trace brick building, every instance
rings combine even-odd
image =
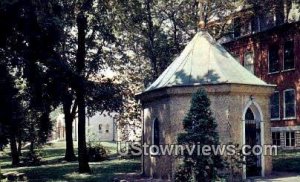
[[[290,7],[289,13],[284,16],[279,16],[278,13],[266,12],[257,15],[244,23],[239,23],[240,20],[236,18],[235,23],[239,26],[234,26],[233,31],[221,40],[228,51],[232,53],[242,65],[255,75],[268,83],[278,85],[270,99],[270,107],[272,139],[274,144],[286,149],[300,148],[300,40],[299,3],[294,2]]]
[[[142,104],[143,128],[143,135],[142,144],[159,147],[177,143],[177,134],[183,131],[182,122],[190,106],[191,95],[201,88],[205,89],[211,102],[211,109],[218,125],[217,130],[219,134],[221,143],[226,144],[233,143],[239,146],[248,145],[252,146],[257,145],[265,145],[271,143],[271,135],[269,109],[269,97],[273,92],[274,86],[266,83],[248,71],[242,66],[219,44],[205,31],[200,31],[195,36],[187,45],[180,55],[172,63],[144,92],[138,95]],[[142,170],[145,176],[157,178],[173,180],[179,161],[175,155],[164,155],[159,152],[155,155],[150,155],[145,152],[142,156]],[[272,156],[268,155],[258,155],[254,156],[248,156],[244,159],[246,163],[236,171],[237,180],[241,181],[247,177],[254,176],[263,176],[271,174],[272,164]]]

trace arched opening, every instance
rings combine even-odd
[[[152,145],[154,145],[158,146],[159,144],[159,122],[157,118],[153,121],[152,136]]]
[[[262,174],[262,159],[261,155],[256,155],[252,150],[255,145],[260,145],[262,144],[261,137],[261,125],[262,119],[260,110],[258,109],[256,105],[252,104],[248,106],[244,115],[245,127],[244,139],[245,145],[249,146],[249,148],[246,152],[251,154],[245,156],[246,168],[246,177],[259,176],[263,175]]]
[[[109,124],[106,124],[106,128],[105,132],[108,133],[109,133]]]
[[[102,124],[99,124],[98,129],[99,129],[99,133],[102,133]]]

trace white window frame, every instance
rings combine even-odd
[[[285,134],[284,138],[285,140],[285,147],[294,147],[296,146],[296,132],[294,131],[286,131]],[[291,145],[292,141],[291,143],[292,140],[291,133],[294,132],[294,145],[293,146]],[[289,141],[290,145],[288,146],[287,145],[287,141],[286,143],[287,137],[287,133],[289,136]]]
[[[244,56],[243,65],[247,70],[253,74],[254,74],[255,70],[254,63],[255,59],[254,61],[255,54],[254,56],[254,51],[248,51],[244,53]],[[252,54],[252,60],[253,64],[252,62],[253,69],[253,72],[252,72],[245,67],[246,65],[245,63],[247,62],[245,60],[247,59],[245,59],[247,54]],[[251,65],[252,64],[247,64],[247,65]]]
[[[251,21],[243,24],[242,25],[240,31],[241,32],[241,36],[246,36],[251,34],[252,32],[252,26]]]
[[[295,89],[287,89],[283,91],[283,103],[284,109],[283,107],[284,111],[283,109],[284,118],[282,118],[286,120],[289,119],[296,119],[296,115],[297,115],[296,111],[297,105],[296,107],[296,102],[297,98],[296,91]],[[285,96],[286,92],[287,92],[289,91],[293,91],[294,93],[294,98],[295,96],[294,102],[294,106],[295,116],[291,117],[286,117],[286,107]]]
[[[280,64],[279,67],[278,71],[270,72],[270,47],[273,45],[270,46],[269,44],[268,49],[268,74],[275,74],[280,72]],[[280,48],[279,44],[278,46],[277,44],[278,48],[277,55],[278,53]],[[281,55],[278,55],[278,59],[279,57]],[[278,61],[280,61],[279,59]]]
[[[291,40],[285,40],[283,44],[283,63],[282,61],[283,67],[283,71],[290,71],[295,70],[295,50],[294,52],[295,48],[295,42],[292,38]],[[284,62],[285,64],[285,43],[289,41],[292,41],[294,45],[293,46],[293,50],[294,58],[293,62],[294,62],[293,68],[287,69],[285,69],[284,64],[285,66]]]
[[[277,133],[278,134],[279,132],[279,139],[276,138],[275,140],[279,140],[279,145],[276,144],[276,146],[281,146],[282,145],[281,142],[281,132],[279,131],[274,131],[276,132],[272,132],[272,145],[274,145],[273,142],[273,133],[275,133],[275,138]]]
[[[251,28],[252,32],[251,30],[252,34],[262,31],[260,29],[260,20],[259,16],[255,16],[256,22],[257,20],[257,27],[258,25],[257,29],[259,29],[257,31],[253,31],[253,27],[251,22]]]
[[[274,91],[274,93],[272,94],[278,93],[279,97],[278,103],[279,107],[278,109],[279,117],[277,118],[271,118],[271,112],[270,115],[271,121],[275,121],[280,120],[280,110],[281,112],[280,107],[280,92],[278,91]],[[270,110],[271,108],[271,102],[270,104]]]

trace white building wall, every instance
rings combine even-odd
[[[86,120],[87,126],[86,125],[87,131],[87,140],[90,141],[116,141],[117,137],[117,134],[116,129],[114,115],[115,117],[116,113],[112,113],[110,116],[106,113],[100,114],[101,113],[96,113],[94,116],[87,118],[87,122]]]
[[[116,127],[114,118],[113,117],[118,113],[111,113],[113,114],[109,115],[106,113],[100,114],[100,112],[94,115],[94,116],[86,118],[86,138],[87,142],[90,141],[117,141],[117,127]],[[52,134],[51,140],[64,141],[66,137],[65,134],[65,125],[64,116],[65,115],[61,114],[55,119],[55,122]],[[74,141],[78,141],[78,119],[76,118],[73,123],[73,131],[72,135]]]

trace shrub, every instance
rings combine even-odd
[[[100,142],[95,143],[89,142],[88,147],[88,153],[89,161],[92,162],[96,162],[103,161],[108,159],[109,150],[104,147]]]
[[[42,164],[42,156],[40,151],[36,151],[32,152],[29,152],[26,154],[25,155],[22,159],[23,163],[23,165],[28,166],[37,166]]]
[[[175,181],[178,182],[183,182],[183,181],[187,182],[191,181],[191,176],[189,175],[190,173],[190,168],[185,167],[183,165],[179,166],[176,170],[175,177]]]

